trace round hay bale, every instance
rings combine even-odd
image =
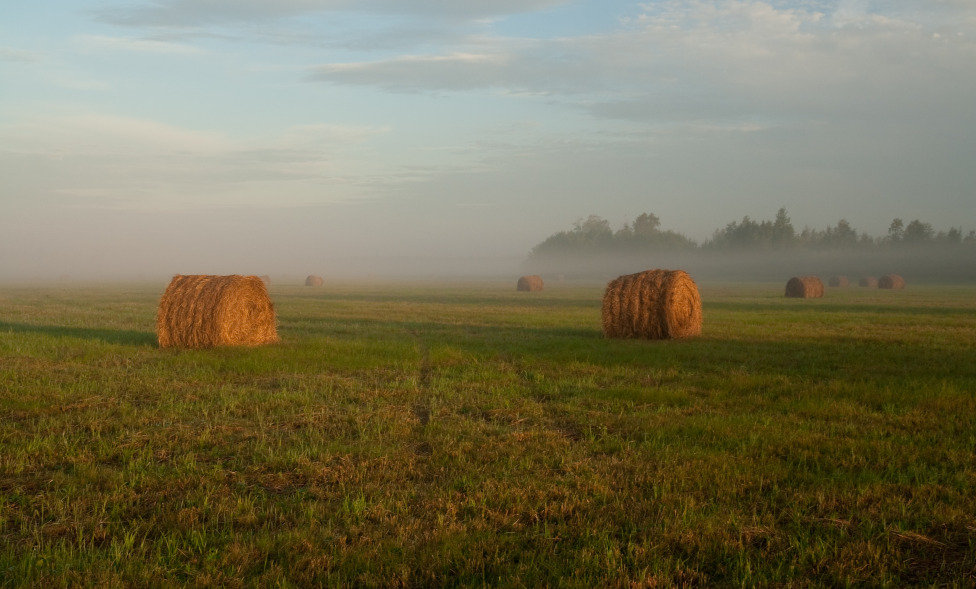
[[[873,288],[878,286],[878,278],[871,276],[863,277],[859,280],[859,286],[864,287],[871,287]]]
[[[519,278],[517,284],[517,291],[526,291],[530,292],[537,291],[542,291],[544,287],[543,279],[537,275],[527,275]]]
[[[829,279],[828,283],[830,287],[848,287],[850,283],[848,277],[841,275],[834,275]]]
[[[322,277],[315,275],[309,275],[305,281],[305,286],[323,286],[324,282]]]
[[[620,276],[607,284],[602,304],[602,319],[604,336],[611,338],[673,339],[700,335],[702,323],[702,311],[700,297],[696,284],[686,272],[679,270],[648,270],[640,273]]]
[[[886,274],[878,279],[878,288],[885,289],[903,289],[905,286],[905,280],[900,276],[896,274]]]
[[[792,298],[822,298],[825,290],[822,282],[818,276],[801,276],[799,277],[792,277],[786,284],[785,296]]]
[[[208,348],[220,346],[255,346],[278,342],[276,313],[264,282],[257,276],[176,275],[172,280],[161,298],[156,319],[157,336],[160,347]]]

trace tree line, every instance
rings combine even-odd
[[[844,250],[854,249],[866,251],[915,246],[976,246],[976,231],[971,230],[964,236],[962,227],[936,231],[931,224],[916,219],[906,223],[900,218],[893,219],[885,236],[871,236],[852,227],[846,219],[839,220],[836,225],[820,230],[804,227],[801,231],[796,230],[785,208],[780,208],[772,220],[756,221],[747,216],[715,231],[710,238],[700,243],[678,232],[662,229],[660,217],[652,213],[644,213],[615,231],[607,220],[593,214],[576,221],[571,230],[554,233],[532,249],[530,259],[576,255],[592,255],[622,253],[654,253],[746,251],[779,251],[787,249]]]

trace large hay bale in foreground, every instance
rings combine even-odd
[[[648,270],[640,273],[620,276],[607,284],[602,305],[603,334],[609,338],[671,339],[694,336],[701,334],[702,318],[701,302],[696,284],[686,272],[679,270]]]
[[[305,286],[323,286],[324,282],[322,277],[315,275],[309,275],[306,279]]]
[[[176,275],[171,281],[160,301],[156,321],[157,336],[160,347],[207,348],[221,346],[254,346],[278,342],[276,314],[264,282],[257,276]]]
[[[871,276],[866,277],[862,277],[859,281],[859,286],[864,287],[878,287],[878,278]]]
[[[542,291],[544,287],[543,279],[537,275],[527,275],[519,278],[517,284],[517,291]]]
[[[849,280],[846,276],[840,275],[834,275],[829,279],[828,283],[830,287],[849,287]]]
[[[818,276],[801,276],[799,277],[792,277],[787,283],[784,296],[792,298],[822,298],[825,290],[822,282]]]
[[[905,286],[905,280],[900,275],[894,274],[887,274],[878,279],[878,288],[885,289],[903,289]]]

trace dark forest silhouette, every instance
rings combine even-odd
[[[963,232],[961,226],[937,231],[930,224],[917,219],[906,223],[900,218],[893,219],[885,236],[873,236],[857,231],[845,218],[821,230],[807,228],[796,230],[785,208],[780,208],[772,220],[756,221],[747,216],[714,231],[710,238],[700,243],[678,232],[661,229],[661,219],[652,213],[644,213],[615,231],[607,220],[595,215],[576,221],[572,229],[555,233],[534,247],[524,264],[529,271],[587,276],[665,266],[697,268],[701,275],[718,279],[778,279],[783,273],[818,272],[829,274],[874,275],[898,271],[921,281],[976,282],[976,231]]]

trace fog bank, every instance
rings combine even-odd
[[[904,248],[871,251],[841,250],[826,251],[792,250],[761,252],[717,252],[701,251],[636,255],[596,255],[584,257],[552,257],[527,261],[523,266],[524,271],[552,277],[608,280],[620,275],[651,269],[683,269],[699,282],[786,281],[793,276],[816,275],[826,281],[833,275],[847,276],[854,285],[861,277],[899,274],[909,283],[976,283],[976,264],[972,247],[932,247]]]

